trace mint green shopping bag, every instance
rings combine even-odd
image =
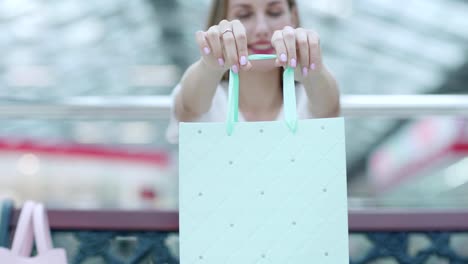
[[[179,143],[180,167],[180,260],[182,264],[196,263],[213,264],[231,263],[236,264],[256,263],[285,264],[327,263],[334,264],[349,263],[344,122],[342,118],[297,120],[293,69],[287,68],[283,76],[285,121],[259,122],[238,122],[238,76],[231,71],[229,89],[229,109],[226,123],[181,123]],[[271,59],[275,55],[250,55],[249,59]]]

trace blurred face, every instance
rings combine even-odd
[[[276,54],[271,44],[271,39],[274,31],[281,30],[286,26],[293,26],[294,28],[295,15],[289,8],[287,0],[228,0],[227,19],[232,20],[237,19],[241,21],[246,30],[248,44],[249,54]]]

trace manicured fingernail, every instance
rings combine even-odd
[[[220,66],[224,66],[224,60],[222,58],[218,58],[218,62]]]
[[[290,62],[290,66],[294,68],[297,66],[297,62],[295,58],[292,58]]]
[[[203,49],[205,54],[207,55],[210,54],[211,51],[210,50],[208,47],[204,47],[204,49]]]
[[[287,58],[286,54],[282,53],[280,56],[280,60],[283,62],[287,62]]]
[[[315,70],[316,66],[315,63],[312,63],[310,66],[310,68],[311,70]]]
[[[237,74],[238,72],[238,66],[237,65],[233,65],[232,67],[232,71]]]
[[[307,67],[303,67],[302,72],[303,76],[307,76],[308,72],[308,68]]]
[[[243,66],[247,65],[247,58],[245,56],[241,56],[240,60],[240,64]]]

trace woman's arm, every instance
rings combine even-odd
[[[205,64],[203,60],[201,59],[189,67],[184,74],[180,83],[181,89],[175,98],[175,113],[176,117],[179,121],[188,122],[192,121],[199,117],[210,109],[211,103],[219,83],[225,71],[222,67],[213,68]]]
[[[305,88],[309,103],[309,109],[313,116],[318,118],[337,117],[340,113],[340,95],[336,80],[324,66],[323,66],[318,69],[309,71],[307,75],[303,78],[302,82]]]

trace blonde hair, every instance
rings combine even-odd
[[[228,0],[214,0],[212,3],[209,18],[207,22],[207,29],[212,26],[218,24],[223,20],[227,18]],[[297,8],[296,1],[294,0],[287,0],[288,5],[290,10],[294,9],[292,8]],[[297,18],[298,25],[296,26],[299,26],[299,18]]]

